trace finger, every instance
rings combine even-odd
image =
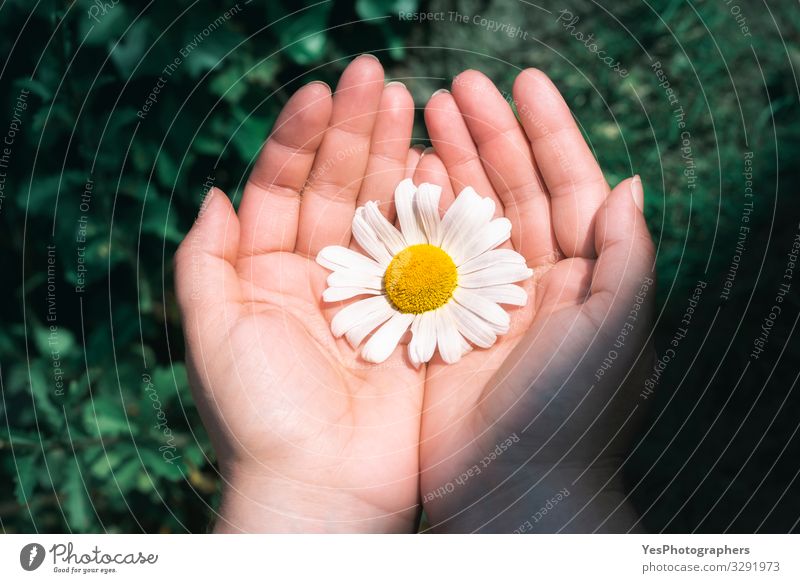
[[[239,248],[240,231],[238,218],[227,196],[217,188],[212,188],[207,195],[202,208],[193,226],[179,247],[174,259],[176,295],[188,344],[197,343],[208,325],[219,327],[224,319],[235,317],[241,304],[241,291],[235,265]]]
[[[375,57],[364,55],[352,61],[343,73],[334,94],[330,126],[322,139],[301,204],[296,251],[309,256],[314,256],[324,247],[330,245],[349,245],[351,226],[357,199],[368,161],[372,134],[377,112],[383,89],[383,69]]]
[[[441,186],[442,190],[439,203],[439,209],[442,214],[453,203],[454,195],[447,169],[438,155],[432,148],[425,150],[416,167],[413,177],[413,182],[417,186],[425,182]]]
[[[413,98],[405,86],[399,82],[392,82],[384,87],[373,131],[366,172],[358,197],[357,206],[362,206],[369,200],[378,201],[380,210],[390,221],[394,221],[395,213],[393,199],[394,187],[404,179],[413,126],[414,108]]]
[[[458,75],[453,82],[453,97],[463,116],[482,161],[484,169],[504,207],[504,214],[512,223],[511,239],[514,248],[525,257],[531,267],[556,262],[559,252],[550,218],[550,203],[537,172],[528,140],[511,108],[492,82],[480,72],[469,70]]]
[[[621,182],[611,193],[598,213],[594,245],[598,256],[595,266],[589,299],[584,307],[597,323],[608,318],[614,320],[626,318],[630,313],[638,294],[645,293],[642,302],[651,307],[654,299],[654,246],[641,209],[643,197],[641,181],[637,177]]]
[[[482,165],[476,148],[461,112],[451,94],[444,89],[433,94],[425,108],[425,123],[435,150],[447,169],[454,192],[459,193],[467,186],[471,186],[482,196],[492,198],[496,204],[495,216],[503,216],[502,206]]]
[[[295,246],[300,204],[300,194],[307,179],[331,115],[331,100],[329,86],[320,82],[314,82],[299,89],[289,100],[278,117],[273,130],[259,156],[245,187],[239,214],[241,225],[240,256],[249,256],[278,251],[293,251]]]
[[[557,89],[545,74],[535,69],[527,69],[518,76],[514,84],[513,92],[521,122],[531,143],[535,161],[543,177],[551,202],[551,218],[558,244],[562,252],[569,257],[594,258],[594,234],[595,216],[609,192],[608,185],[596,161],[578,128],[567,105]]]
[[[406,165],[404,174],[404,178],[412,178],[422,154],[425,148],[421,145],[415,145],[409,149],[406,160]]]

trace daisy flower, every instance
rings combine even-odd
[[[527,293],[515,283],[533,276],[522,256],[511,249],[495,249],[510,237],[511,225],[507,218],[492,219],[496,204],[489,198],[482,197],[471,187],[464,188],[441,219],[438,210],[441,187],[424,182],[417,187],[406,178],[395,189],[395,202],[400,231],[382,215],[375,200],[356,210],[352,225],[353,236],[368,256],[341,246],[329,246],[320,251],[316,262],[331,271],[323,297],[326,302],[337,302],[360,296],[373,296],[345,306],[332,318],[331,329],[335,337],[345,336],[355,349],[374,331],[362,348],[361,355],[368,362],[379,363],[388,359],[410,327],[412,335],[407,354],[415,366],[428,362],[437,348],[445,363],[455,363],[474,346],[491,348],[498,336],[509,332],[510,316],[499,304],[523,306],[527,301]]]

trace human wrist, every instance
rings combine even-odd
[[[226,471],[223,477],[222,499],[213,529],[215,533],[365,533],[380,532],[403,533],[412,531],[416,515],[416,509],[410,509],[403,512],[392,512],[364,500],[357,492],[317,485],[306,480],[289,478],[237,469]]]
[[[617,461],[608,459],[594,464],[576,462],[549,464],[514,463],[509,459],[485,469],[458,485],[458,481],[450,481],[455,487],[445,489],[444,495],[423,497],[424,507],[433,531],[444,533],[479,532],[510,533],[538,533],[629,532],[642,530],[637,514],[625,494]]]

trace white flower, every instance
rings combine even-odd
[[[494,249],[510,238],[511,224],[507,218],[492,219],[496,204],[490,199],[479,196],[471,187],[465,187],[441,219],[438,210],[441,187],[423,182],[418,188],[407,178],[395,189],[395,203],[400,226],[399,231],[381,214],[374,200],[357,209],[352,224],[353,236],[369,257],[342,246],[330,246],[319,251],[317,262],[331,271],[322,299],[330,303],[365,295],[374,296],[351,303],[336,314],[330,326],[335,337],[345,336],[354,349],[377,328],[361,350],[362,357],[368,362],[381,363],[391,355],[409,328],[413,332],[408,348],[409,358],[415,366],[429,362],[437,347],[444,362],[455,363],[474,346],[490,348],[498,336],[508,332],[511,317],[497,304],[526,305],[527,293],[514,283],[529,278],[533,273],[521,255],[510,249]]]

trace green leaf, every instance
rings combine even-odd
[[[142,466],[135,449],[131,444],[124,442],[117,442],[106,446],[105,448],[86,448],[99,450],[99,454],[85,456],[85,464],[89,469],[93,478],[102,482],[114,481],[124,494],[134,488],[137,474],[141,471]]]
[[[184,235],[178,227],[177,222],[177,214],[173,209],[170,213],[170,205],[169,201],[161,198],[148,197],[141,226],[141,233],[154,235],[161,239],[178,243],[182,241]]]
[[[169,366],[159,366],[155,368],[151,376],[154,387],[157,387],[159,392],[162,396],[162,400],[165,404],[168,403],[178,394],[184,399],[189,396],[189,392],[188,379],[184,363],[180,362],[176,362]]]
[[[27,203],[28,210],[31,214],[36,215],[52,216],[57,199],[60,204],[67,204],[70,195],[78,188],[82,189],[85,181],[85,173],[67,170],[62,174],[58,173],[35,178],[30,186],[30,191],[28,197],[27,180],[21,192],[17,199],[23,209]]]
[[[357,0],[355,7],[358,15],[364,19],[371,19],[403,13],[416,12],[418,8],[418,0]]]
[[[114,51],[111,54],[111,59],[119,71],[122,77],[126,79],[130,77],[134,69],[141,61],[143,55],[148,46],[148,34],[149,24],[146,19],[140,18],[136,25],[128,31],[126,35],[118,44],[109,42],[109,49]]]
[[[110,477],[111,471],[115,469],[122,459],[122,453],[119,448],[109,447],[104,448],[99,448],[100,452],[93,461],[89,464],[90,456],[85,456],[86,462],[89,470],[93,477],[100,479],[106,479]]]
[[[156,479],[149,471],[145,472],[143,467],[141,472],[136,475],[135,489],[144,494],[152,493],[154,491]]]
[[[143,467],[137,456],[132,456],[122,463],[120,468],[114,472],[115,479],[124,493],[133,489],[138,475],[143,472]]]
[[[52,325],[36,325],[34,328],[33,337],[39,351],[43,356],[55,357],[56,353],[62,359],[69,356],[71,352],[75,349],[76,345],[74,336],[70,330],[62,326]]]
[[[198,134],[192,144],[193,149],[200,154],[216,156],[222,151],[225,145],[224,140],[211,135],[211,131],[206,131]]]
[[[53,375],[58,374],[58,369],[52,367],[52,363],[40,359],[31,363],[28,373],[28,382],[37,413],[41,415],[54,429],[60,429],[64,423],[64,415],[61,407],[57,406],[53,403],[53,398],[57,396],[55,392],[57,388],[54,383],[58,380]]]
[[[85,403],[83,410],[83,426],[89,434],[98,435],[105,437],[110,437],[128,434],[137,434],[137,427],[128,421],[119,399],[106,396],[99,396]]]
[[[209,23],[210,11],[193,11],[186,22],[183,34],[179,35],[181,45],[177,50],[188,51],[188,55],[184,56],[181,66],[191,78],[196,78],[212,68],[224,69],[229,66],[228,59],[245,49],[240,44],[245,37],[232,26],[233,19],[227,23],[215,29],[212,34],[200,37],[198,35]]]
[[[184,479],[185,465],[181,459],[177,457],[171,460],[162,456],[161,452],[156,449],[145,447],[138,449],[147,471],[153,476],[164,478],[170,481],[178,481]]]
[[[166,187],[171,188],[175,185],[179,172],[178,166],[175,162],[171,153],[166,149],[161,149],[158,153],[158,157],[156,160],[156,174],[161,184]]]
[[[74,467],[75,461],[70,450],[69,456],[62,447],[58,447],[45,449],[43,453],[46,463],[37,464],[38,476],[38,481],[42,486],[51,490],[55,490],[61,488],[66,479],[66,473],[70,467]]]
[[[378,25],[385,38],[385,43],[389,50],[389,55],[395,60],[402,60],[405,56],[405,39],[396,33],[394,31],[388,22],[382,20]]]
[[[49,102],[53,94],[52,88],[39,80],[28,78],[19,79],[15,84],[15,92],[18,92],[24,88],[36,95],[44,102]]]
[[[86,269],[83,284],[88,287],[93,283],[107,276],[110,269],[125,259],[125,250],[131,246],[120,241],[114,241],[109,245],[108,235],[104,233],[98,233],[94,236],[90,236],[85,246],[83,259]],[[78,285],[77,258],[75,262],[66,268],[64,275],[66,280],[73,285]],[[117,229],[117,237],[122,229]]]
[[[263,111],[257,111],[250,113],[237,109],[234,113],[237,119],[242,122],[231,139],[234,147],[238,152],[240,157],[249,162],[253,161],[258,153],[261,149],[270,129],[275,121],[273,115],[265,115]]]
[[[17,502],[22,506],[28,505],[37,481],[36,471],[40,456],[39,451],[35,451],[26,455],[17,455],[15,460],[16,464],[15,487],[14,491]]]
[[[220,71],[219,74],[215,75],[209,86],[211,92],[229,102],[238,103],[247,90],[244,80],[240,78],[240,74],[237,68],[231,67]]]
[[[328,39],[326,30],[328,17],[332,7],[332,1],[308,8],[294,16],[281,21],[278,34],[279,40],[289,58],[299,65],[308,65],[321,59],[325,54],[328,44]]]
[[[265,87],[273,82],[280,67],[280,60],[276,58],[268,59],[261,59],[258,63],[250,53],[239,52],[233,55],[225,67],[217,68],[208,89],[230,103],[237,103],[244,97],[251,86]]]
[[[74,462],[68,465],[66,481],[64,483],[62,492],[64,496],[64,502],[63,506],[71,529],[83,532],[88,530],[91,522],[90,509],[90,503],[86,495],[80,469]]]
[[[206,454],[196,441],[190,441],[182,450],[183,456],[196,467],[201,467],[206,461]]]
[[[130,23],[124,4],[120,2],[106,10],[102,10],[102,3],[98,3],[94,0],[81,0],[74,9],[80,12],[79,27],[79,33],[82,39],[86,38],[85,45],[90,46],[102,46],[117,39],[124,31]]]
[[[251,66],[245,73],[248,83],[255,85],[265,86],[273,82],[280,68],[280,64],[279,60],[275,58],[264,59],[254,66]]]
[[[131,107],[124,107],[116,110],[109,121],[106,131],[107,135],[117,137],[121,135],[126,131],[132,131],[138,120],[137,111]]]

